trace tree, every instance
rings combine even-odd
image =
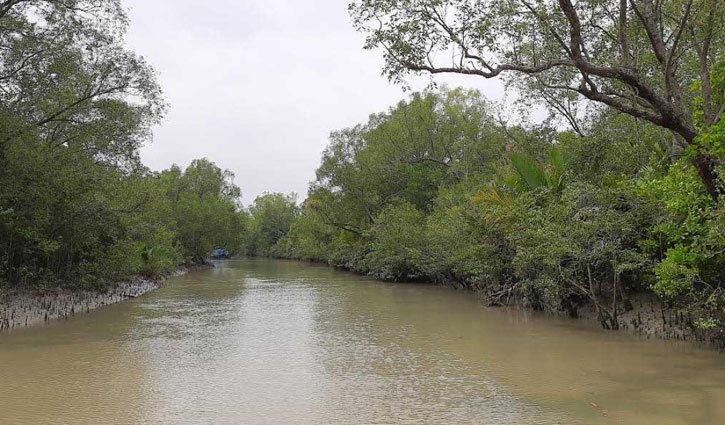
[[[144,200],[138,184],[149,172],[139,163],[138,148],[149,139],[151,126],[159,120],[165,108],[154,71],[139,57],[125,48],[123,37],[128,20],[117,0],[5,0],[0,3],[0,212],[0,278],[14,285],[83,284],[98,286],[137,270],[133,245],[137,241],[127,216],[139,213]]]
[[[166,109],[155,73],[142,58],[125,48],[124,35],[128,21],[119,0],[0,0],[0,286],[35,287],[59,286],[100,288],[138,273],[153,275],[169,271],[184,261],[202,262],[211,249],[219,245],[238,250],[245,218],[239,203],[240,191],[233,183],[233,174],[204,159],[195,161],[184,171],[177,167],[155,174],[140,163],[139,147],[150,138],[152,125],[158,122]]]
[[[310,192],[310,197],[323,200],[315,205],[327,224],[361,235],[375,220],[375,216],[390,202],[396,199],[404,199],[422,210],[429,210],[441,184],[459,182],[468,177],[494,172],[495,166],[500,160],[507,141],[499,125],[495,123],[490,111],[492,107],[477,91],[445,88],[437,92],[414,93],[408,101],[400,102],[387,112],[373,115],[366,124],[332,133],[329,146],[323,154],[322,163],[317,172],[317,179]]]
[[[126,15],[117,0],[7,0],[0,4],[0,119],[0,159],[8,144],[21,142],[28,136],[37,138],[56,150],[62,147],[81,149],[110,166],[129,166],[127,159],[134,158],[135,150],[149,137],[151,126],[159,120],[165,108],[154,72],[142,58],[125,49],[123,38],[127,24]]]
[[[249,207],[250,221],[244,243],[248,254],[255,255],[269,255],[273,253],[272,248],[289,234],[291,226],[300,213],[296,201],[296,194],[285,195],[280,193],[265,193],[255,199],[254,203]]]
[[[387,280],[409,280],[423,277],[423,272],[420,267],[423,250],[425,246],[425,215],[411,204],[405,201],[394,201],[378,214],[375,224],[370,228],[369,232],[371,239],[370,250],[365,259],[365,265],[371,275]]]
[[[170,205],[162,207],[174,221],[167,223],[167,227],[174,230],[178,241],[187,260],[201,263],[213,248],[225,247],[231,251],[237,250],[241,245],[242,228],[244,219],[239,202],[241,191],[233,182],[234,174],[228,170],[223,170],[207,159],[194,160],[183,172],[179,167],[174,166],[160,174],[159,183],[166,197],[164,201]]]
[[[642,230],[647,228],[651,220],[651,205],[633,194],[630,187],[600,187],[578,183],[565,188],[560,197],[547,190],[531,192],[520,198],[516,206],[516,223],[508,238],[516,245],[516,255],[513,261],[515,271],[522,284],[527,287],[530,300],[551,309],[568,309],[571,314],[576,314],[577,300],[583,298],[593,304],[603,328],[616,330],[619,326],[618,313],[626,292],[623,286],[623,276],[644,270],[648,262],[647,256],[640,251],[638,244],[643,237]]]
[[[402,82],[409,73],[456,73],[491,78],[505,74],[512,81],[519,77],[553,108],[566,115],[568,109],[563,107],[573,94],[667,129],[676,135],[683,147],[694,146],[693,162],[710,195],[718,197],[716,166],[718,162],[696,143],[702,130],[717,123],[721,118],[725,102],[715,100],[711,81],[713,66],[721,61],[725,45],[725,2],[717,0],[623,0],[617,1],[585,0],[574,3],[569,0],[357,0],[349,6],[355,27],[367,35],[366,48],[383,48],[386,74],[394,81]],[[696,124],[693,100],[695,96],[700,98],[704,118],[700,128]]]

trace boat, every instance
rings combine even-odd
[[[229,258],[229,253],[225,250],[227,249],[218,248],[220,249],[215,249],[212,253],[212,258],[215,259],[225,259]]]

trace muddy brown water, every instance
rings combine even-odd
[[[510,309],[485,308],[473,295],[429,285],[383,283],[320,266],[274,260],[238,260],[218,263],[216,269],[200,271],[168,280],[166,287],[144,296],[62,322],[0,334],[0,424],[66,423],[71,424],[217,424],[375,424],[415,423],[452,424],[725,424],[725,357],[719,353],[683,343],[655,341],[594,329],[583,323]]]

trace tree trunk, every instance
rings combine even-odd
[[[717,174],[715,170],[716,163],[715,159],[702,153],[697,153],[693,159],[693,163],[698,173],[708,192],[712,197],[713,199],[717,200],[719,196],[719,191],[717,185]]]
[[[613,289],[612,310],[612,314],[610,317],[611,325],[613,330],[619,329],[618,317],[617,304],[617,297],[618,283],[619,277],[615,267],[614,266]]]

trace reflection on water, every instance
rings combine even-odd
[[[0,423],[201,423],[311,423],[599,424],[618,423],[657,424],[725,424],[725,358],[720,354],[677,343],[644,340],[585,327],[580,323],[513,310],[485,308],[474,296],[435,286],[381,283],[316,265],[272,260],[221,261],[217,268],[172,279],[165,289],[65,322],[0,335]]]

